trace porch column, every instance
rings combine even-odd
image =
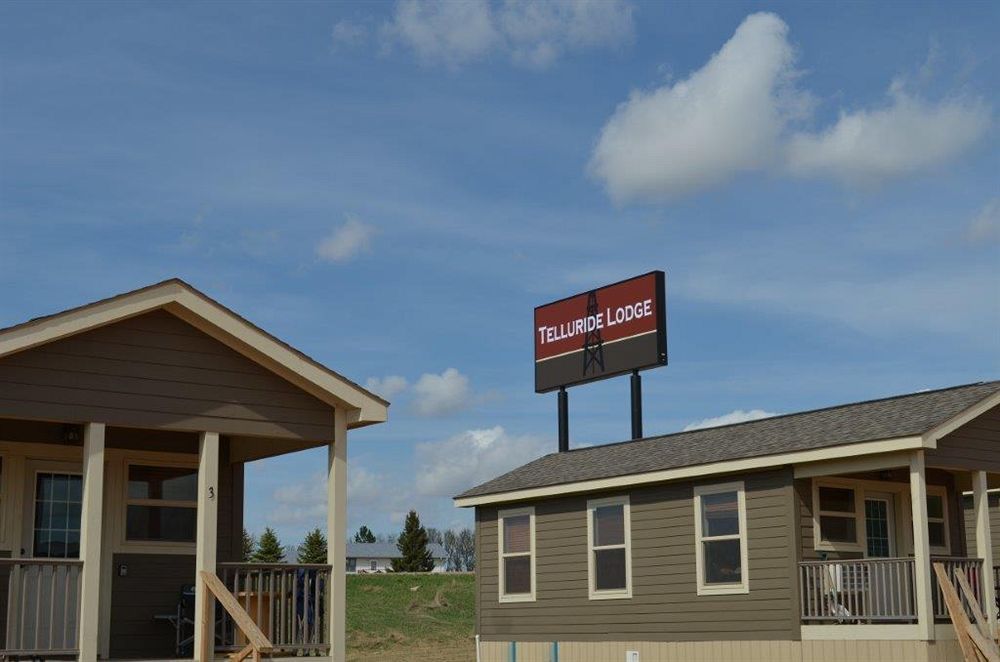
[[[922,640],[934,640],[934,621],[932,597],[932,580],[933,572],[931,567],[927,512],[927,496],[924,451],[916,450],[910,455],[909,470],[913,532],[915,595],[919,629]]]
[[[84,662],[93,662],[97,660],[100,623],[101,552],[104,478],[105,423],[88,423],[84,426],[83,445],[83,488],[81,512],[80,556],[83,563],[80,588],[80,612],[78,630],[79,661]]]
[[[334,439],[328,449],[327,514],[328,552],[327,562],[331,567],[330,579],[329,625],[330,655],[332,662],[344,662],[346,657],[346,547],[347,525],[347,429],[346,412],[341,408],[336,408],[334,416]]]
[[[199,448],[198,493],[196,523],[196,566],[194,632],[194,653],[196,661],[207,662],[214,658],[215,630],[214,599],[209,599],[208,591],[201,581],[201,571],[216,573],[217,530],[219,455],[219,434],[212,432],[203,432],[200,437]]]
[[[974,512],[976,551],[976,556],[983,559],[983,595],[986,605],[986,612],[991,632],[996,636],[998,623],[997,622],[996,597],[994,567],[987,486],[987,473],[983,471],[972,472],[972,481],[974,501]]]

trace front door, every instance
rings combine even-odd
[[[60,560],[77,560],[80,556],[80,540],[82,493],[82,477],[79,464],[37,460],[27,462],[26,481],[20,557],[32,560],[17,568],[11,583],[13,602],[21,607],[12,614],[14,629],[8,622],[8,632],[14,632],[20,647],[54,652],[73,649],[78,625],[78,606],[80,568],[79,564],[68,565]]]
[[[31,506],[24,510],[21,556],[32,558],[61,559],[78,559],[80,555],[80,539],[82,496],[82,475],[78,464],[48,461],[30,461],[28,465],[25,504]]]
[[[865,498],[865,521],[867,542],[866,557],[871,558],[887,558],[896,555],[894,512],[894,495],[887,493],[876,493],[868,492]]]

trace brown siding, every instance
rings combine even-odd
[[[798,637],[795,596],[795,534],[791,470],[783,470],[737,477],[746,482],[750,594],[744,595],[696,596],[693,483],[669,484],[629,490],[631,509],[633,598],[629,599],[590,601],[588,595],[586,500],[597,495],[552,499],[536,503],[536,602],[504,604],[498,603],[497,508],[481,508],[477,513],[478,563],[478,630],[486,639],[531,641],[612,639],[662,641],[794,639]],[[731,477],[710,482],[730,482]]]
[[[989,506],[990,524],[994,563],[1000,564],[1000,494],[992,492],[989,496]],[[963,514],[965,534],[965,541],[968,556],[975,556],[977,547],[975,536],[975,528],[973,502],[973,496],[964,496],[963,501]]]
[[[154,658],[169,659],[175,657],[175,631],[170,623],[154,620],[155,615],[175,614],[182,586],[194,583],[195,557],[191,555],[114,554],[114,575],[112,580],[111,645],[110,653],[112,658]],[[119,577],[119,569],[123,564],[127,566],[127,576]]]
[[[992,409],[940,439],[937,449],[930,449],[926,452],[928,464],[957,469],[1000,472],[1000,405]]]
[[[229,434],[317,440],[332,439],[332,408],[166,311],[156,311],[25,351],[0,359],[0,416],[58,421],[100,420],[110,425],[181,430],[208,430]]]

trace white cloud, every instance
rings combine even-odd
[[[452,67],[485,56],[500,39],[493,22],[491,8],[486,0],[470,0],[463,2],[436,0],[421,2],[417,0],[401,0],[397,3],[392,21],[384,26],[383,35],[391,41],[398,41],[412,48],[421,59],[427,62],[442,62]]]
[[[722,48],[701,68],[682,81],[647,92],[634,91],[626,102],[620,105],[603,128],[590,163],[591,172],[603,180],[611,196],[618,201],[634,199],[668,200],[696,192],[731,178],[739,172],[759,169],[771,164],[779,154],[778,144],[789,116],[800,113],[807,100],[790,86],[795,53],[787,40],[788,26],[777,16],[768,12],[749,15]]]
[[[987,241],[1000,239],[1000,197],[995,197],[988,201],[975,217],[969,226],[967,233],[967,237],[973,241]]]
[[[468,430],[442,441],[421,443],[417,445],[416,489],[419,494],[426,496],[451,497],[468,488],[496,477],[514,468],[555,450],[553,440],[531,435],[516,436],[508,434],[501,425],[492,428]]]
[[[620,0],[551,0],[544,2],[533,0],[507,0],[497,18],[501,31],[507,38],[511,56],[514,62],[537,68],[549,66],[565,52],[601,47],[610,48],[633,40],[632,6]]]
[[[746,422],[775,416],[779,414],[758,409],[746,410],[738,409],[720,416],[708,418],[694,422],[684,427],[684,431],[688,431],[734,424]]]
[[[335,45],[341,45],[351,47],[357,46],[364,42],[368,36],[368,29],[364,24],[355,23],[345,19],[338,22],[334,25],[331,34],[332,39]]]
[[[948,162],[972,146],[986,133],[991,121],[991,112],[979,101],[953,99],[930,103],[909,94],[896,83],[890,88],[888,103],[881,108],[842,113],[834,125],[818,133],[800,133],[792,137],[788,145],[788,168],[796,175],[829,175],[855,186],[868,186]]]
[[[351,259],[360,253],[369,249],[371,240],[375,232],[375,228],[362,222],[358,219],[352,216],[342,225],[337,228],[317,246],[317,253],[322,258],[337,263],[342,263]]]
[[[417,414],[424,416],[433,416],[449,414],[459,411],[469,406],[472,401],[472,394],[467,377],[454,368],[449,368],[439,375],[430,373],[423,374],[413,386],[414,401],[413,406]]]
[[[300,525],[319,526],[325,519],[327,498],[326,491],[326,476],[322,473],[316,473],[307,480],[288,485],[281,486],[273,491],[272,500],[275,506],[267,518],[269,523],[281,525]]]
[[[469,0],[462,2],[443,0],[400,0],[396,5],[393,19],[383,26],[382,35],[388,43],[400,43],[410,48],[426,63],[440,62],[453,67],[497,53],[505,53],[517,64],[540,68],[550,65],[565,52],[602,47],[613,47],[631,40],[633,36],[632,6],[622,0],[506,0],[502,3],[492,3],[487,0]]]
[[[404,377],[396,375],[391,375],[383,378],[369,377],[366,382],[366,388],[384,398],[389,399],[405,390],[408,386],[408,382]]]

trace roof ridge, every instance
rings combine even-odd
[[[849,407],[914,397],[990,384],[1000,385],[1000,380],[989,380],[933,389],[925,390],[845,403],[781,414],[745,421],[689,430],[683,430],[659,435],[571,449],[566,452],[575,453],[589,451],[594,449],[657,440],[700,432],[758,424],[762,422],[788,418]],[[551,453],[542,457],[548,457],[557,453]]]

